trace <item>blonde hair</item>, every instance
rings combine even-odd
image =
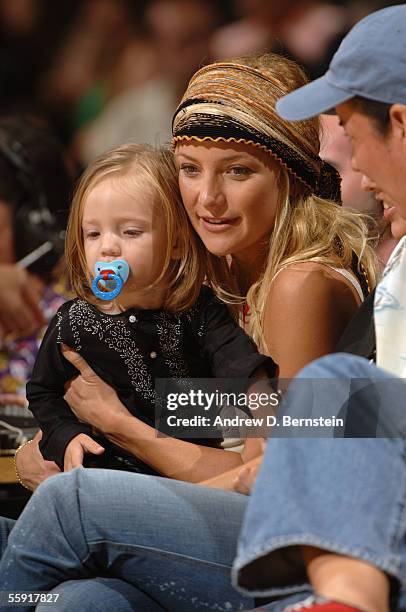
[[[351,270],[355,253],[360,268],[371,290],[376,285],[378,270],[377,260],[368,238],[367,218],[343,208],[336,203],[315,193],[329,193],[323,186],[325,165],[318,156],[320,145],[319,135],[320,127],[318,118],[292,123],[280,118],[275,109],[277,99],[306,83],[306,76],[297,64],[281,56],[270,54],[239,58],[206,66],[194,75],[174,118],[174,143],[190,140],[220,140],[239,142],[266,150],[280,163],[279,195],[274,225],[268,244],[268,254],[262,274],[250,288],[246,297],[251,312],[249,332],[261,350],[266,350],[263,334],[263,316],[271,284],[279,271],[294,263],[311,261]],[[232,275],[226,270],[224,258],[208,255],[208,279],[213,288],[222,300],[230,304],[241,304]],[[200,129],[207,117],[203,115],[205,103],[213,117],[212,133]]]
[[[270,286],[277,273],[290,265],[300,262],[310,261],[350,270],[352,269],[353,253],[358,257],[360,274],[365,274],[369,289],[373,288],[377,282],[378,266],[374,251],[368,243],[368,226],[364,217],[340,207],[336,204],[321,199],[314,195],[304,197],[299,194],[290,196],[288,178],[285,173],[286,189],[281,188],[281,198],[276,214],[274,227],[269,245],[269,251],[264,273],[250,288],[247,295],[247,302],[250,306],[252,314],[250,324],[252,336],[258,345],[265,346],[262,339],[262,320]]]
[[[83,212],[86,199],[92,189],[106,179],[134,177],[142,179],[147,182],[155,196],[156,205],[160,207],[164,218],[167,235],[167,248],[162,272],[156,283],[164,278],[169,282],[163,306],[168,311],[179,312],[191,307],[198,297],[205,275],[207,264],[207,253],[204,247],[193,231],[181,200],[172,152],[167,148],[156,149],[149,145],[125,144],[103,154],[90,164],[81,177],[74,194],[68,223],[66,239],[66,261],[71,285],[77,295],[94,303],[98,303],[90,288],[91,280],[86,263],[82,225]],[[178,254],[177,259],[171,259],[172,247],[176,240]]]

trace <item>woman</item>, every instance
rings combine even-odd
[[[333,350],[338,337],[361,301],[362,289],[376,282],[372,252],[365,242],[363,222],[320,196],[337,194],[337,176],[318,159],[318,122],[314,120],[293,127],[278,118],[274,111],[275,99],[306,81],[298,66],[274,55],[255,60],[214,64],[196,73],[174,118],[174,141],[183,200],[195,229],[213,255],[208,280],[223,298],[235,305],[243,303],[246,294],[245,321],[255,340],[278,362],[281,376],[291,377],[307,362]],[[245,496],[163,479],[85,470],[51,480],[35,495],[31,506],[45,503],[47,520],[65,524],[79,547],[69,562],[64,557],[65,543],[59,532],[49,557],[65,559],[52,576],[41,571],[41,588],[48,589],[73,577],[82,578],[105,572],[131,583],[135,589],[125,596],[140,606],[140,597],[149,598],[150,609],[187,610],[208,608],[237,610],[254,604],[232,591],[228,576],[246,503]],[[66,355],[83,374],[71,385],[66,397],[77,416],[103,432],[106,437],[170,478],[192,482],[210,481],[211,485],[229,487],[246,459],[259,463],[259,448],[247,443],[244,457],[217,449],[206,449],[180,440],[156,438],[154,430],[130,416],[113,391],[95,376],[79,356],[68,351]],[[105,543],[102,569],[93,565],[93,543],[106,540],[99,527],[109,518],[112,507],[116,519],[107,532],[116,554]],[[111,578],[87,582],[87,588],[116,590]],[[36,527],[36,540],[25,543],[24,548],[36,549],[36,542],[42,542],[40,525]],[[63,591],[77,597],[78,584],[64,584]],[[34,570],[25,585],[28,590],[40,579]],[[135,551],[122,563],[122,550]],[[231,273],[223,256],[231,255]],[[32,515],[28,510],[23,521],[30,522]],[[144,560],[142,572],[138,562],[140,554]],[[158,559],[170,560],[166,565],[158,564]],[[3,590],[11,586],[4,577]],[[179,537],[180,529],[190,537]]]
[[[275,113],[275,102],[282,94],[305,83],[307,79],[296,64],[276,55],[269,55],[213,64],[198,71],[191,80],[173,121],[173,139],[179,172],[179,182],[184,204],[193,225],[212,257],[211,280],[223,300],[230,301],[229,293],[237,292],[247,302],[250,318],[247,328],[261,350],[271,355],[280,368],[280,377],[292,377],[307,363],[317,357],[333,351],[345,326],[368,291],[368,284],[375,284],[374,256],[366,241],[365,226],[360,218],[324,198],[339,198],[338,174],[319,158],[319,120],[315,119],[297,124],[286,122]],[[219,256],[232,255],[231,277],[226,280],[218,272]]]

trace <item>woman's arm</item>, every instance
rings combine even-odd
[[[233,491],[236,491],[248,495],[255,480],[257,472],[262,462],[263,456],[262,454],[240,466],[213,478],[208,479],[198,484],[205,486]]]
[[[345,281],[327,267],[313,262],[293,265],[280,272],[271,287],[265,309],[263,321],[264,337],[269,353],[279,366],[279,378],[292,378],[304,366],[315,359],[333,352],[340,337],[348,322],[357,311],[358,305],[352,289]]]
[[[112,421],[109,431],[102,431],[110,441],[136,456],[166,477],[196,483],[242,465],[242,459],[239,453],[226,451],[221,449],[207,447],[169,437],[157,437],[156,430],[129,414],[125,417],[118,417]]]
[[[136,456],[166,477],[192,482],[200,482],[243,465],[244,458],[238,453],[203,446],[168,437],[157,437],[156,430],[130,414],[121,402],[112,388],[99,378],[87,364],[82,357],[67,347],[63,347],[63,354],[82,374],[69,384],[65,398],[73,411],[79,419],[90,424],[112,442],[128,452]]]

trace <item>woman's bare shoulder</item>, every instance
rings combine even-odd
[[[321,329],[325,324],[336,326],[341,329],[354,313],[358,307],[358,301],[354,294],[354,290],[349,281],[327,266],[313,262],[306,262],[292,265],[282,270],[271,285],[265,304],[263,316],[266,331],[275,338],[280,333],[286,334],[290,330],[303,329],[308,326]]]
[[[335,278],[327,266],[313,262],[294,264],[282,270],[271,285],[263,314],[264,339],[269,353],[280,368],[281,376],[294,376],[305,364],[322,355],[332,353],[345,327],[357,308],[357,302],[352,289],[340,278]]]
[[[314,293],[317,295],[323,294],[347,293],[350,282],[346,279],[338,272],[326,265],[318,262],[309,261],[295,263],[283,268],[277,275],[270,287],[269,296],[277,294],[281,297],[291,298],[296,295],[301,296],[304,291],[306,295]]]

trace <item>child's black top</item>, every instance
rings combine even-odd
[[[100,312],[96,307],[78,298],[63,304],[51,322],[42,343],[27,390],[30,409],[40,424],[43,434],[40,446],[42,454],[46,459],[55,461],[62,470],[65,449],[70,440],[81,432],[92,436],[92,426],[79,422],[63,398],[65,383],[79,373],[63,356],[59,348],[62,342],[79,352],[98,375],[115,389],[121,401],[132,414],[151,426],[155,427],[155,378],[249,378],[257,368],[264,366],[272,372],[273,360],[258,353],[255,345],[231,317],[226,306],[217,299],[209,288],[204,286],[194,306],[180,314],[173,314],[163,310],[140,310],[132,308],[120,314],[112,315]],[[218,440],[212,439],[202,443],[218,445]]]

